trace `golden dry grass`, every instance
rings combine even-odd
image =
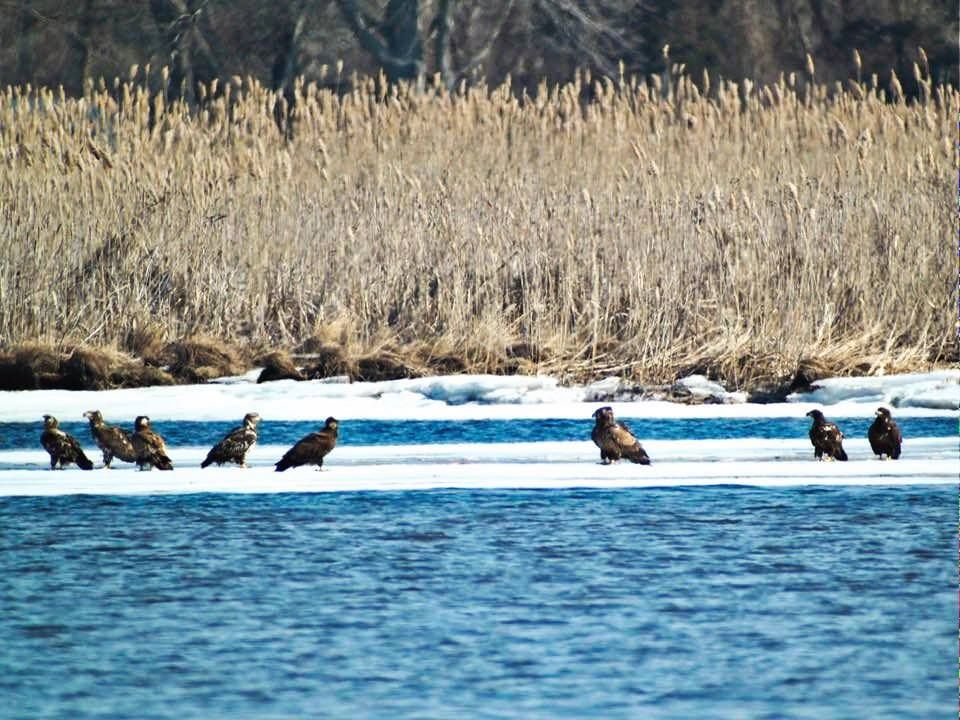
[[[932,86],[926,81],[923,97],[909,103],[870,82],[830,88],[788,77],[769,87],[691,79],[675,72],[669,82],[580,78],[566,87],[542,88],[536,99],[516,99],[508,87],[420,93],[359,80],[343,99],[312,87],[298,87],[290,140],[274,124],[278,96],[241,78],[207,89],[203,109],[194,113],[149,93],[142,74],[71,100],[50,89],[6,88],[0,104],[0,347],[28,341],[98,345],[158,354],[171,340],[198,335],[252,347],[339,346],[352,364],[381,355],[420,373],[439,357],[454,369],[556,373],[570,379],[613,373],[656,383],[696,369],[741,386],[788,377],[804,364],[831,372],[889,372],[956,360],[954,133],[960,97],[954,88]]]

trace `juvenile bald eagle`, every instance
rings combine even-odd
[[[110,425],[104,422],[101,412],[97,410],[90,410],[82,415],[89,419],[91,433],[96,443],[102,452],[104,467],[109,469],[114,456],[125,462],[136,462],[136,455],[131,440],[130,433],[117,426]]]
[[[846,461],[848,457],[842,446],[843,434],[835,424],[826,420],[821,410],[811,410],[806,415],[814,420],[808,435],[815,449],[815,456],[818,460],[822,460],[825,453],[830,460]]]
[[[639,442],[625,424],[616,421],[611,407],[607,406],[597,409],[593,414],[595,425],[591,434],[593,441],[601,449],[601,463],[606,464],[619,461],[621,457],[625,457],[634,463],[649,465],[651,460]]]
[[[140,470],[150,469],[154,466],[161,470],[172,470],[173,466],[168,454],[163,438],[151,429],[149,417],[145,416],[139,416],[135,419],[134,432],[130,439],[135,452],[136,462]]]
[[[213,463],[217,463],[219,467],[225,463],[235,463],[243,467],[247,467],[245,460],[246,453],[253,447],[257,440],[257,432],[256,427],[260,417],[255,411],[244,416],[242,425],[233,429],[210,450],[206,458],[201,464],[201,468],[205,468]]]
[[[59,428],[58,421],[53,415],[43,415],[44,423],[44,430],[41,436],[41,444],[50,456],[51,470],[62,469],[68,464],[75,463],[83,470],[93,470],[93,463],[84,453],[79,443],[75,438]]]
[[[322,466],[324,457],[336,446],[338,434],[338,420],[332,417],[327,417],[324,428],[317,432],[310,433],[298,441],[292,448],[288,450],[276,465],[276,471],[283,471],[291,467],[296,467],[304,465],[317,465],[319,470]]]
[[[884,455],[891,459],[898,459],[901,453],[902,435],[900,429],[897,424],[892,418],[890,410],[884,407],[879,407],[875,413],[876,417],[868,430],[868,439],[873,452],[883,459]]]

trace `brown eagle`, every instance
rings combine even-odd
[[[62,469],[68,464],[75,463],[83,470],[93,470],[93,463],[84,453],[79,443],[75,438],[59,428],[58,420],[54,416],[46,414],[43,416],[44,422],[44,430],[41,436],[41,444],[50,456],[51,470]]]
[[[256,427],[261,417],[256,412],[246,414],[243,419],[243,424],[233,429],[210,450],[205,459],[201,464],[201,468],[205,468],[213,463],[217,463],[219,467],[225,463],[235,463],[243,467],[247,467],[245,460],[246,453],[250,450],[257,441],[257,432]]]
[[[291,467],[298,467],[304,465],[317,465],[318,469],[322,468],[324,458],[336,445],[338,434],[338,420],[332,417],[327,417],[324,428],[317,432],[310,433],[298,441],[292,448],[288,450],[276,465],[276,471],[283,471]]]
[[[898,459],[901,453],[902,435],[900,429],[897,424],[892,418],[890,410],[884,407],[879,407],[875,413],[876,417],[868,430],[868,440],[874,453],[884,460],[884,454],[890,459]]]
[[[596,423],[591,434],[593,441],[601,449],[601,463],[606,464],[619,461],[621,457],[625,457],[634,463],[649,465],[650,459],[640,443],[624,423],[616,421],[611,407],[607,406],[597,409],[593,414]]]
[[[150,469],[154,466],[161,470],[172,470],[173,466],[168,454],[163,438],[151,429],[149,417],[145,416],[138,416],[135,420],[133,433],[131,440],[136,456],[136,462],[140,470]]]
[[[91,433],[96,443],[102,452],[104,467],[109,469],[114,456],[125,462],[136,462],[136,455],[131,440],[131,434],[121,428],[105,423],[101,412],[97,410],[92,410],[84,413],[90,424]]]
[[[843,434],[835,424],[826,420],[821,410],[811,410],[806,415],[814,420],[809,433],[810,439],[815,449],[815,456],[818,460],[822,460],[825,453],[830,460],[846,461],[848,457],[842,446]]]

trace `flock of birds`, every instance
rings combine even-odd
[[[163,438],[151,428],[149,416],[138,416],[135,420],[133,433],[105,422],[99,409],[83,413],[90,423],[91,434],[103,455],[104,468],[109,469],[114,458],[137,464],[140,470],[156,468],[160,470],[172,470],[173,466]],[[322,429],[308,434],[291,447],[275,465],[276,471],[306,465],[322,466],[324,457],[336,446],[338,434],[338,420],[328,416]],[[209,451],[200,467],[205,468],[212,464],[234,463],[246,468],[246,454],[257,441],[257,426],[261,417],[256,413],[248,413],[243,419],[242,425],[232,429]],[[77,439],[59,428],[58,419],[51,415],[44,415],[44,430],[41,436],[41,443],[50,456],[51,469],[61,469],[73,463],[85,470],[93,469],[93,463],[86,455]]]
[[[104,467],[109,469],[114,458],[137,464],[139,469],[173,470],[163,437],[151,428],[149,417],[140,415],[135,419],[133,433],[106,423],[100,411],[92,410],[83,414],[89,421],[92,435],[103,455]],[[649,465],[651,461],[643,447],[626,424],[615,419],[612,408],[606,405],[593,412],[595,424],[590,437],[600,450],[601,464],[610,464],[625,458],[634,463]],[[305,436],[292,446],[275,465],[276,472],[308,464],[322,468],[324,457],[336,446],[339,420],[328,416],[323,428]],[[257,441],[257,427],[260,417],[257,413],[248,413],[243,419],[243,424],[230,431],[210,449],[200,468],[231,463],[246,467],[246,454]],[[93,470],[93,463],[86,455],[77,439],[59,428],[58,419],[51,415],[44,415],[44,429],[40,442],[50,456],[51,469],[61,469],[73,463],[85,470]],[[814,420],[809,432],[816,459],[846,461],[848,457],[842,446],[843,433],[835,423],[828,421],[820,410],[812,410],[806,414]],[[868,438],[872,451],[881,458],[898,459],[901,453],[902,435],[888,408],[879,407],[868,431]]]

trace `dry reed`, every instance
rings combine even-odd
[[[427,372],[432,357],[446,358],[452,369],[557,373],[570,380],[611,373],[657,383],[698,370],[740,386],[789,377],[802,363],[820,362],[830,372],[890,372],[956,360],[953,248],[955,159],[953,140],[960,93],[925,82],[916,102],[869,82],[827,87],[791,75],[766,87],[705,78],[698,85],[675,69],[668,81],[580,77],[568,86],[541,88],[536,98],[516,98],[509,88],[465,87],[451,95],[357,80],[345,97],[299,84],[288,127],[277,128],[286,101],[246,78],[205,88],[197,111],[149,92],[149,69],[72,99],[52,89],[7,88],[0,97],[0,348],[27,341],[110,346],[133,352],[195,334],[252,347],[296,347],[312,339],[341,347],[354,364],[381,353],[402,367]]]

